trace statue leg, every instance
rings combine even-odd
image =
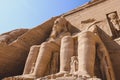
[[[23,75],[20,75],[6,78],[5,80],[24,80],[22,79],[26,80],[23,78],[30,79],[28,78],[33,78],[31,74],[30,73],[33,66],[34,68],[34,65],[32,65],[36,62],[36,58],[37,58],[40,46],[41,45],[35,45],[30,48],[30,52],[29,52],[25,66],[24,70]]]
[[[55,52],[59,52],[60,48],[61,47],[57,44],[53,42],[44,42],[44,43],[40,45],[40,47],[36,47],[38,48],[34,47],[32,48],[30,53],[29,56],[28,60],[27,60],[26,64],[25,68],[26,67],[24,70],[24,75],[22,75],[10,77],[6,78],[9,80],[19,80],[17,79],[21,80],[25,79],[23,80],[34,80],[36,78],[43,77],[47,69],[47,67],[52,57],[52,53]],[[32,73],[28,73],[30,72],[30,67],[31,69],[30,65],[32,65],[32,62],[35,62],[34,68]],[[34,50],[36,51],[34,55],[33,56]],[[39,50],[37,49],[39,48]]]
[[[61,43],[60,56],[60,72],[70,72],[70,65],[71,57],[73,56],[74,52],[74,42],[72,37],[70,36],[65,36],[64,38],[63,36]]]
[[[96,47],[96,43],[94,33],[90,32],[86,32],[82,33],[82,31],[78,36],[78,63],[79,61],[78,68],[78,73],[79,75],[92,76],[94,75],[94,67],[95,59]]]
[[[27,60],[25,66],[24,70],[23,75],[28,74],[30,73],[32,68],[34,65],[32,64],[35,64],[38,54],[40,46],[41,45],[35,45],[30,48],[30,52],[29,52]]]
[[[51,59],[53,51],[54,52],[55,51],[59,51],[60,49],[59,50],[59,45],[56,44],[51,42],[46,42],[42,44],[41,45],[38,55],[35,66],[34,70],[33,75],[36,75],[34,76],[38,78],[39,77],[43,77],[47,68],[48,65]]]
[[[51,78],[51,77],[55,78],[60,77],[65,75],[63,74],[67,74],[70,75],[68,74],[70,71],[70,65],[71,57],[73,56],[74,52],[74,41],[72,37],[70,36],[66,36],[62,38],[61,42],[60,55],[60,71],[57,73],[53,75],[48,75],[47,78]]]

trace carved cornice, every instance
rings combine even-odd
[[[73,14],[80,11],[85,10],[85,9],[93,6],[97,4],[101,3],[105,1],[108,1],[106,0],[93,0],[91,1],[86,4],[75,9],[67,13],[63,14],[63,16],[67,16],[71,14]]]

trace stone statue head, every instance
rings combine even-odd
[[[73,60],[78,60],[77,56],[72,56],[71,58],[71,62],[75,61]]]
[[[54,24],[52,30],[51,37],[53,37],[53,38],[59,34],[63,32],[65,32],[69,31],[68,26],[68,21],[63,17],[59,17],[61,18],[57,18],[54,22]]]
[[[61,18],[56,19],[54,23],[53,29],[57,30],[58,32],[67,31],[68,31],[67,26],[68,22],[67,21],[64,17],[59,17]]]

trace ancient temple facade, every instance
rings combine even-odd
[[[73,10],[56,17],[54,17],[50,19],[42,24],[35,27],[31,29],[19,29],[8,32],[0,35],[0,79],[7,80],[47,80],[45,76],[49,75],[54,78],[53,74],[59,73],[61,69],[61,63],[63,68],[65,61],[69,63],[66,69],[69,73],[64,74],[64,76],[60,76],[59,79],[56,78],[56,80],[63,80],[66,78],[69,78],[66,80],[82,80],[77,78],[82,75],[83,79],[84,80],[120,80],[120,48],[120,0],[91,0],[90,2]],[[39,72],[40,68],[39,68],[34,65],[38,64],[37,66],[43,62],[40,63],[38,59],[39,58],[38,56],[41,52],[41,47],[44,46],[43,43],[48,41],[55,37],[54,33],[56,33],[60,38],[61,40],[61,35],[65,34],[68,38],[63,38],[60,43],[58,43],[61,48],[58,47],[58,46],[54,46],[57,44],[50,44],[50,46],[52,46],[55,50],[51,57],[50,56],[49,66],[45,69],[47,70],[42,76],[43,72]],[[80,63],[82,67],[82,63],[84,63],[88,65],[87,70],[90,74],[88,77],[85,73],[85,76],[81,74],[76,76],[78,70],[83,69],[80,66]],[[63,32],[59,34],[53,31],[56,23],[60,23],[60,26],[65,26],[65,28],[63,27],[58,29],[58,32]],[[91,41],[94,41],[92,45],[93,48],[90,47],[90,51],[86,54],[87,49],[90,44],[91,47],[90,41],[88,44],[86,39],[90,40],[89,39],[90,36]],[[35,68],[37,72],[42,74],[38,76],[33,79],[31,73],[35,72]],[[83,44],[88,46],[85,46],[85,50],[80,48]],[[79,54],[81,53],[83,52],[82,56],[86,58],[81,59]],[[99,40],[95,37],[94,36],[93,38],[94,34],[98,36],[100,40]],[[60,17],[64,18],[61,22],[59,19]],[[30,74],[27,78],[27,79],[26,78],[26,74]],[[87,34],[86,35],[84,40],[84,34],[81,33],[83,33]],[[67,56],[63,54],[66,52]],[[21,79],[21,75],[23,75],[22,77]],[[43,63],[46,63],[46,59],[45,62]],[[70,33],[71,35],[68,34]],[[62,54],[62,59],[61,57]]]

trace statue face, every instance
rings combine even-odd
[[[69,30],[66,28],[67,21],[63,18],[59,18],[55,20],[52,30],[51,37],[54,38],[62,32],[65,32]]]
[[[62,26],[60,18],[58,18],[54,23],[52,30],[52,32],[50,36],[53,38],[55,38],[61,31],[62,33],[63,27],[64,26]]]
[[[59,18],[54,22],[53,31],[55,31],[59,33],[63,31],[65,27],[63,21],[62,23],[62,19],[60,18]]]
[[[55,21],[54,24],[53,29],[57,31],[58,32],[62,29],[61,25],[59,21]]]

